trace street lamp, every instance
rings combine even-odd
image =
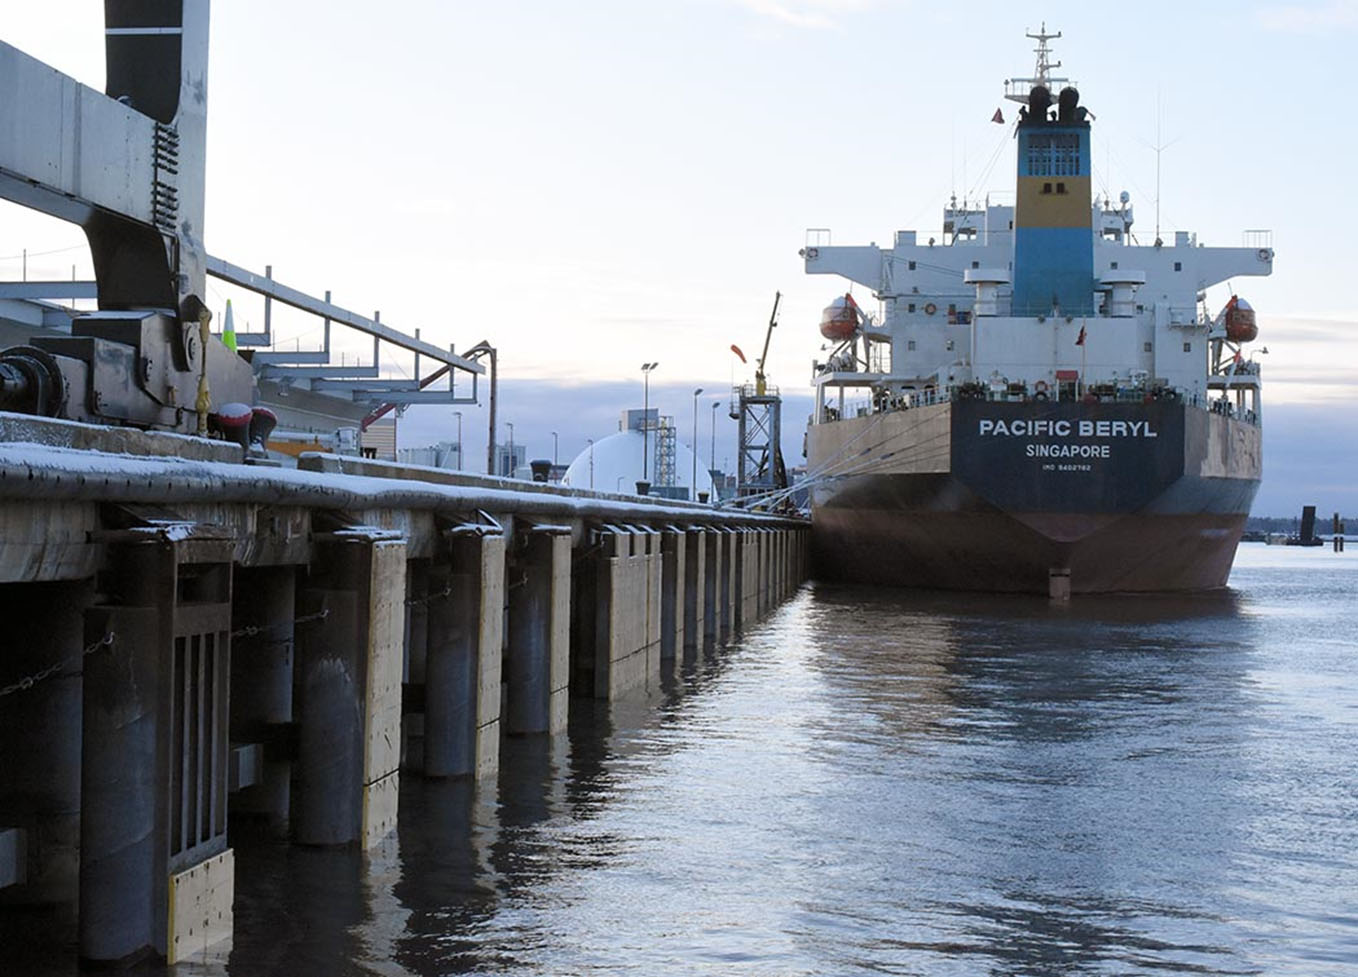
[[[553,431],[551,432],[553,439],[553,466],[558,465],[558,451],[559,445],[558,432]]]
[[[699,387],[694,390],[693,397],[693,452],[690,496],[692,500],[697,500],[697,484],[696,477],[698,445],[697,441],[698,433],[698,398],[703,392],[703,388]]]
[[[715,429],[717,410],[721,400],[713,400],[711,407],[712,407],[710,460],[709,471],[715,471]]]
[[[457,422],[457,453],[458,461],[457,470],[461,471],[463,467],[462,421],[462,411],[454,412]]]
[[[505,422],[509,432],[507,473],[508,477],[513,477],[515,468],[514,459],[514,426],[513,422]]]
[[[641,365],[644,382],[644,403],[642,423],[643,431],[643,481],[648,480],[649,442],[649,374],[658,366],[658,362],[652,362]]]

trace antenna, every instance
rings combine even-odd
[[[1050,62],[1049,55],[1048,40],[1059,39],[1063,35],[1059,31],[1054,34],[1047,34],[1044,20],[1037,34],[1026,32],[1025,37],[1039,41],[1038,47],[1034,49],[1037,56],[1035,75],[1036,82],[1050,88],[1050,69],[1059,68],[1063,65],[1058,61],[1054,63]]]
[[[1152,147],[1156,153],[1156,183],[1155,206],[1155,242],[1158,247],[1163,243],[1160,235],[1161,225],[1161,156],[1164,150],[1168,149],[1184,137],[1180,136],[1167,142],[1162,141],[1162,116],[1160,95],[1157,91],[1157,127],[1156,144]]]
[[[1157,86],[1157,131],[1155,151],[1156,155],[1156,185],[1155,208],[1155,242],[1158,247],[1162,243],[1161,232],[1160,208],[1161,200],[1161,155],[1165,147],[1162,140],[1162,110],[1161,91]]]

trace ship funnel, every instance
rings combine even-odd
[[[1051,104],[1051,91],[1044,85],[1036,85],[1029,92],[1029,117],[1037,121],[1046,121],[1047,112]]]
[[[1062,89],[1058,96],[1059,114],[1059,121],[1063,123],[1069,123],[1077,121],[1077,108],[1079,100],[1079,93],[1074,87],[1067,87]]]

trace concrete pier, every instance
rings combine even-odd
[[[700,526],[690,527],[685,536],[685,577],[683,623],[684,638],[683,649],[686,656],[691,657],[702,649],[704,642],[706,619],[706,588],[707,548],[705,538],[707,530]]]
[[[594,594],[595,607],[593,697],[610,700],[633,690],[655,688],[659,683],[662,634],[663,572],[660,533],[642,528],[607,526],[597,531],[599,543],[598,582]]]
[[[0,906],[71,905],[78,920],[71,940],[88,961],[110,964],[149,955],[173,962],[215,949],[231,936],[235,867],[227,821],[254,821],[269,836],[301,845],[373,848],[395,827],[401,762],[408,776],[463,779],[471,791],[501,768],[505,736],[555,737],[565,729],[574,695],[638,711],[671,668],[751,627],[804,574],[806,524],[770,516],[317,455],[303,457],[298,470],[257,469],[229,462],[230,447],[189,438],[177,457],[137,456],[138,438],[119,432],[116,455],[98,452],[99,429],[80,429],[91,450],[62,449],[60,424],[29,445],[0,442],[0,605],[13,639],[0,661]],[[42,545],[25,527],[42,526]]]
[[[230,738],[232,743],[230,816],[263,818],[271,834],[284,838],[288,833],[292,763],[284,740],[293,718],[293,685],[295,654],[294,617],[296,568],[287,565],[278,567],[240,568],[235,573],[232,606],[233,638],[231,648]]]
[[[299,843],[320,845],[359,844],[366,849],[381,839],[395,824],[400,740],[401,678],[406,590],[406,543],[381,530],[359,526],[326,533],[298,604],[307,616],[325,615],[299,631],[296,678],[297,764],[292,807],[292,835]]]
[[[718,640],[722,643],[730,641],[735,631],[735,606],[737,590],[737,581],[735,575],[737,541],[739,537],[737,531],[728,527],[723,527],[719,530],[720,534],[719,546],[721,578],[718,623]]]
[[[430,576],[430,589],[436,597],[429,602],[425,675],[423,773],[428,777],[487,776],[497,770],[499,753],[505,556],[504,537],[471,531],[452,538],[448,561],[435,564]]]
[[[684,645],[684,610],[686,579],[686,534],[676,527],[668,526],[663,530],[661,541],[662,576],[661,591],[661,641],[660,654],[662,665],[671,662],[681,655]]]
[[[0,832],[10,832],[0,850],[0,905],[48,905],[74,901],[78,891],[82,754],[82,680],[84,637],[83,610],[93,601],[92,581],[0,585],[0,618],[7,623],[9,654],[5,656],[6,676],[50,673],[34,696],[19,688],[0,700]]]
[[[507,655],[504,662],[506,693],[504,729],[509,734],[554,733],[565,730],[570,673],[569,636],[570,612],[571,542],[569,530],[556,525],[530,526],[517,534],[509,566]]]
[[[704,623],[703,637],[704,647],[713,648],[721,643],[721,622],[726,595],[726,573],[728,569],[723,555],[726,542],[726,534],[719,528],[713,528],[705,537]]]

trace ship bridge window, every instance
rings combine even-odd
[[[970,266],[974,269],[979,269],[979,261],[972,261]]]
[[[1175,272],[1180,272],[1182,269],[1182,262],[1175,261],[1173,267]]]
[[[1190,353],[1192,350],[1192,346],[1191,342],[1183,342],[1183,351],[1186,353]]]
[[[1080,170],[1080,146],[1078,134],[1032,133],[1028,137],[1026,154],[1027,176],[1082,176]]]
[[[1143,352],[1149,353],[1153,351],[1153,344],[1150,342],[1145,342],[1143,345]]]
[[[1119,266],[1117,261],[1111,261],[1110,264],[1110,269],[1116,270]]]
[[[912,260],[908,262],[908,270],[912,271],[916,270],[916,261]]]
[[[909,303],[907,306],[907,311],[910,313],[914,313],[916,310],[916,303]]]
[[[916,340],[907,340],[907,350],[912,351],[916,350]]]

